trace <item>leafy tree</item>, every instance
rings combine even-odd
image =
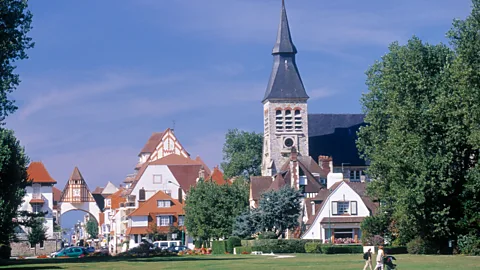
[[[235,181],[231,184],[218,185],[214,182],[200,180],[195,187],[192,188],[187,195],[185,209],[185,225],[189,234],[198,239],[204,240],[215,239],[230,236],[232,233],[235,218],[247,209],[248,205],[248,185],[243,181]]]
[[[276,191],[273,190],[263,193],[259,202],[258,210],[252,211],[252,219],[257,228],[257,232],[274,232],[277,236],[277,238],[285,233],[287,229],[295,229],[299,224],[299,219],[301,210],[300,199],[300,193],[296,190],[288,186],[284,186],[280,190]]]
[[[28,234],[28,241],[29,241],[31,245],[35,247],[35,256],[36,254],[36,245],[46,240],[47,239],[46,234],[47,229],[44,225],[45,220],[42,218],[36,218],[38,219],[34,219],[32,224],[31,225],[30,231]]]
[[[13,131],[2,129],[0,127],[0,232],[0,244],[9,245],[10,241],[14,239],[14,229],[19,223],[11,222],[19,216],[18,209],[22,202],[28,182],[28,177],[26,167],[29,161],[27,157],[25,156],[23,147],[21,147],[19,142],[15,137]]]
[[[225,137],[225,142],[223,148],[223,161],[221,165],[223,171],[226,178],[231,178],[237,176],[245,176],[248,180],[250,176],[261,175],[262,150],[263,140],[263,135],[260,133],[241,131],[234,129],[228,131]]]
[[[480,0],[473,0],[472,14],[465,20],[455,21],[449,35],[453,50],[444,45],[429,45],[414,37],[404,47],[395,42],[389,47],[390,51],[372,66],[367,72],[367,84],[370,91],[361,98],[368,125],[359,131],[358,146],[364,158],[371,161],[369,173],[375,180],[369,187],[368,192],[382,202],[382,212],[387,214],[390,232],[397,232],[397,243],[405,244],[420,237],[423,243],[430,243],[439,247],[446,245],[447,240],[461,233],[473,230],[480,233],[480,205],[479,201],[480,169],[478,164],[480,143],[480,57],[478,53],[480,49]]]
[[[5,117],[14,112],[17,108],[14,104],[13,100],[9,99],[8,95],[14,91],[20,82],[19,75],[14,73],[16,67],[14,64],[16,61],[28,58],[25,50],[32,48],[34,44],[31,38],[26,35],[31,29],[32,14],[28,10],[27,0],[2,0],[0,3],[0,123],[4,123]]]
[[[251,237],[252,235],[256,233],[256,224],[254,223],[253,214],[250,212],[256,210],[254,209],[246,211],[238,216],[237,217],[235,221],[232,234],[233,236],[237,236],[244,239],[247,238]]]
[[[92,218],[90,218],[86,224],[86,230],[88,234],[89,234],[92,239],[94,239],[98,237],[98,225],[96,221]]]

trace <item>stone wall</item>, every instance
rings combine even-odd
[[[25,257],[29,257],[43,255],[50,255],[51,253],[56,251],[61,248],[61,240],[48,240],[44,242],[44,247],[40,249],[40,244],[37,244],[36,251],[36,255],[35,253],[35,249],[31,247],[29,242],[27,241],[13,242],[10,244],[12,249],[12,253],[11,256],[14,257],[22,256]]]

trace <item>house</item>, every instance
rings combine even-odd
[[[112,194],[107,196],[104,200],[104,222],[101,227],[101,234],[106,237],[110,237],[115,232],[120,232],[121,222],[120,215],[116,215],[119,210],[122,203],[125,203],[126,199],[121,196],[125,189],[121,187],[116,192]],[[118,238],[122,235],[117,235]]]
[[[378,204],[366,196],[366,182],[353,182],[343,179],[343,175],[339,173],[333,173],[329,175],[327,188],[322,190],[313,198],[306,199],[304,206],[304,221],[306,225],[306,229],[301,238],[308,239],[323,240],[324,242],[337,243],[356,243],[360,241],[361,237],[360,223],[367,217],[375,214],[378,208]]]
[[[131,248],[139,245],[143,237],[148,237],[148,235],[156,231],[165,233],[169,232],[171,226],[183,228],[184,224],[184,215],[183,204],[178,200],[160,190],[157,192],[147,200],[141,203],[138,208],[128,215],[128,221],[129,227],[126,233],[130,238],[129,248]]]
[[[54,251],[59,245],[60,238],[54,232],[54,220],[58,214],[54,209],[54,185],[58,182],[54,179],[53,179],[42,162],[31,162],[27,169],[28,176],[29,178],[28,185],[25,189],[26,193],[24,196],[22,205],[19,208],[20,211],[26,211],[34,213],[39,213],[44,212],[45,225],[46,231],[47,241],[37,244],[37,254],[49,254]],[[33,255],[33,251],[35,247],[31,246],[28,242],[28,235],[29,229],[22,226],[16,227],[16,235],[20,242],[11,242],[12,252],[12,256],[24,255]],[[56,191],[56,196],[58,196],[58,191]]]

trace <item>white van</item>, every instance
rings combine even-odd
[[[154,248],[167,249],[168,247],[179,246],[181,245],[181,241],[171,240],[173,241],[156,241],[153,243],[154,247]]]

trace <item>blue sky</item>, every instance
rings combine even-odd
[[[89,0],[75,1],[29,1],[34,16],[31,35],[36,43],[35,48],[29,51],[30,59],[18,64],[22,83],[13,96],[21,109],[7,119],[7,126],[15,130],[31,159],[43,161],[62,190],[75,165],[79,168],[92,190],[108,181],[119,184],[135,165],[139,151],[151,133],[171,127],[174,120],[176,135],[193,157],[200,155],[210,167],[221,163],[224,135],[229,128],[260,132],[263,124],[261,100],[270,75],[272,60],[271,51],[275,40],[280,11],[280,0]],[[371,64],[387,52],[388,44],[396,40],[403,43],[414,34],[431,43],[445,42],[445,33],[450,27],[453,18],[464,18],[470,11],[470,0],[408,0],[392,2],[381,0],[360,1],[356,0],[286,0],[293,40],[299,51],[297,61],[309,97],[309,111],[319,113],[360,113],[360,94],[366,91],[364,73]]]

